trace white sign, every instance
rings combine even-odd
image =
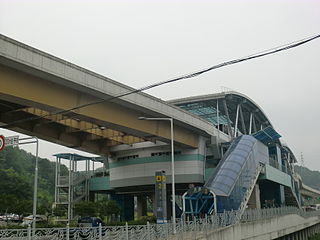
[[[5,146],[18,146],[19,144],[19,136],[8,136],[10,137],[5,137]]]
[[[4,149],[3,148],[5,147],[5,140],[4,136],[0,135],[0,151]]]

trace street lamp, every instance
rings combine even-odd
[[[157,121],[170,121],[171,131],[171,165],[172,173],[171,171],[172,179],[172,213],[173,229],[173,233],[176,234],[176,216],[175,197],[175,179],[174,160],[174,144],[173,125],[173,119],[171,118],[154,118],[142,117],[137,118],[140,120]]]
[[[39,139],[35,136],[31,136],[33,137],[20,138],[19,141],[18,145],[31,144],[36,143],[36,152],[35,167],[34,182],[34,186],[33,205],[33,211],[32,230],[32,236],[35,236],[36,230],[36,223],[37,205],[38,187],[38,161],[39,143]]]

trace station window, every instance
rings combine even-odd
[[[117,160],[127,160],[137,158],[139,158],[139,155],[128,155],[130,156],[126,156],[118,157]]]
[[[159,152],[151,153],[151,155],[152,157],[157,156],[170,156],[171,155],[171,151],[167,152]],[[176,155],[181,154],[181,151],[174,151],[175,156]]]

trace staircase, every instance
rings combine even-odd
[[[298,187],[293,174],[290,171],[289,174],[291,177],[291,187],[285,187],[284,192],[285,190],[285,195],[286,205],[289,206],[294,206],[300,208],[301,208],[301,204],[300,197],[296,194],[300,194],[299,193]]]
[[[73,216],[73,208],[75,204],[81,201],[89,199],[89,180],[92,174],[91,173],[77,172],[71,172],[69,176],[58,176],[58,183],[56,186],[56,195],[55,206],[62,208],[67,212],[69,207],[71,208],[71,216]],[[59,221],[63,221],[66,219],[59,219]],[[71,184],[69,184],[69,177],[71,181]]]
[[[243,200],[240,205],[239,209],[239,213],[238,217],[240,218],[243,213],[245,210],[250,198],[260,174],[264,166],[260,163],[257,168],[255,174],[255,176],[251,179],[250,183],[250,187],[247,190],[243,198]]]

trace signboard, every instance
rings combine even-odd
[[[0,135],[0,151],[4,149],[3,148],[5,147],[5,140],[4,136]]]
[[[157,223],[166,223],[167,221],[167,208],[166,189],[166,178],[165,171],[156,171],[155,176],[155,195],[156,207],[156,211]]]
[[[5,146],[18,146],[19,144],[19,136],[8,136],[10,137],[5,137]]]

